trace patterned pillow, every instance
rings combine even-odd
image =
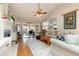
[[[62,35],[58,36],[55,38],[58,39],[62,41],[65,41],[65,37]]]
[[[65,41],[65,37],[61,35],[61,40],[64,41]]]

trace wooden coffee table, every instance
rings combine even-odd
[[[41,36],[41,39],[40,40],[49,45],[51,44],[50,39],[50,37],[48,36]]]

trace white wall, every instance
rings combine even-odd
[[[3,37],[3,24],[2,26],[3,23],[1,17],[0,20],[0,41]]]
[[[57,18],[57,22],[58,28],[62,33],[69,33],[69,31],[73,33],[79,34],[79,11],[77,11],[76,16],[76,22],[77,20],[76,25],[76,29],[64,29],[64,19],[62,14],[63,14],[76,10],[74,9],[79,9],[79,4],[64,4],[64,5],[58,8],[56,8],[53,12],[52,10],[52,15],[46,19],[49,20],[50,20],[56,17]]]
[[[4,38],[3,37],[3,24],[2,26],[3,22],[2,17],[1,19],[3,12],[2,14],[3,6],[4,5],[0,4],[0,39]]]

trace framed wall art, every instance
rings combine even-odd
[[[64,29],[76,29],[76,11],[72,11],[74,12],[69,12],[71,13],[64,14]]]

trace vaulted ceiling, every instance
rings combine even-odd
[[[60,3],[41,3],[40,6],[44,11],[47,11],[47,14],[41,17],[37,17],[33,15],[33,11],[34,13],[36,11],[38,7],[38,3],[12,3],[14,4],[10,4],[10,11],[12,16],[14,16],[16,22],[28,22],[39,23],[43,20],[45,20],[48,16],[49,15],[52,13],[50,12],[54,12],[52,11],[56,9],[54,8],[59,8],[57,7],[64,5]]]

